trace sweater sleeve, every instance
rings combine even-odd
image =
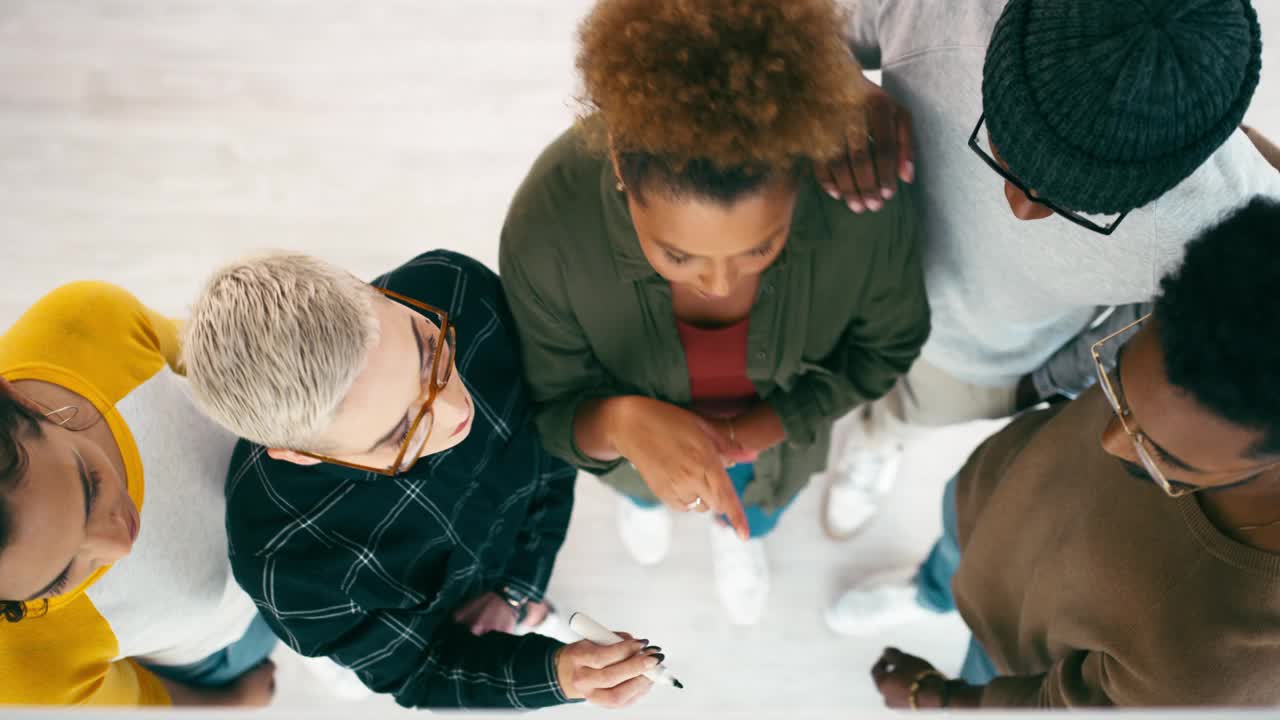
[[[1248,706],[1275,705],[1274,672],[1280,658],[1280,645],[1271,633],[1257,630],[1257,623],[1240,616],[1199,623],[1195,612],[1186,612],[1177,624],[1167,624],[1168,614],[1157,613],[1138,619],[1127,629],[1131,636],[1102,639],[1097,646],[1111,644],[1116,649],[1072,650],[1059,657],[1041,674],[997,677],[982,689],[981,707],[1061,709],[1107,707]]]
[[[1056,662],[1048,672],[1037,675],[997,677],[982,690],[981,707],[1018,708],[1060,708],[1110,706],[1115,704],[1105,688],[1104,678],[1108,656],[1102,653],[1077,651]]]
[[[1224,702],[1214,702],[1215,692],[1204,683],[1194,681],[1180,686],[1174,680],[1178,673],[1154,665],[1141,669],[1127,665],[1106,652],[1077,650],[1058,660],[1044,674],[996,678],[983,689],[981,707],[1056,709],[1111,707],[1137,707],[1229,704]]]
[[[147,307],[126,290],[104,282],[83,281],[61,286],[37,301],[2,337],[0,344],[0,368],[10,369],[28,365],[54,366],[71,373],[103,395],[106,402],[114,404],[165,366],[180,370],[177,323]],[[15,380],[23,373],[18,369]]]
[[[170,698],[159,678],[131,659],[114,659],[119,652],[117,641],[108,624],[85,596],[81,595],[42,614],[37,609],[32,616],[6,627],[0,639],[0,675],[6,679],[0,686],[0,704],[44,705],[145,706],[170,704]]]

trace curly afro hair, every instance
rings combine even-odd
[[[1200,405],[1234,424],[1263,432],[1255,453],[1259,455],[1280,455],[1280,202],[1259,196],[1189,243],[1181,269],[1165,278],[1154,309],[1169,382],[1189,393]]]
[[[580,50],[576,61],[583,80],[582,102],[591,121],[585,124],[588,140],[596,149],[614,152],[623,179],[635,192],[652,180],[661,180],[665,190],[675,194],[690,193],[727,203],[759,187],[778,172],[793,172],[804,158],[830,158],[846,151],[849,141],[860,147],[865,138],[860,69],[842,40],[843,16],[833,0],[600,0],[580,26]]]

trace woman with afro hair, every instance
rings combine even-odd
[[[536,421],[549,450],[601,478],[621,494],[618,519],[625,546],[641,564],[657,563],[668,551],[672,511],[711,512],[709,524],[717,587],[728,618],[736,624],[755,624],[764,613],[770,584],[762,540],[813,474],[824,467],[833,420],[886,392],[914,361],[930,330],[912,188],[904,185],[878,212],[857,214],[824,191],[813,177],[812,161],[864,149],[864,80],[841,39],[841,19],[833,0],[600,0],[581,25],[577,64],[583,81],[583,117],[541,154],[513,200],[502,233],[500,261],[503,283],[521,336],[527,379],[537,402]]]

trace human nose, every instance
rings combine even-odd
[[[705,294],[715,297],[725,297],[730,294],[737,279],[737,272],[731,262],[713,263],[708,274],[702,278],[702,289]]]
[[[94,569],[117,562],[129,554],[134,542],[134,533],[133,529],[134,515],[124,506],[107,514],[92,525],[87,538],[86,549],[92,559],[91,565]]]
[[[1039,220],[1053,214],[1052,210],[1031,198],[1026,192],[1006,181],[1005,194],[1012,213],[1016,217],[1021,220]]]
[[[466,398],[468,394],[464,384],[455,369],[455,372],[450,376],[449,380],[440,392],[436,403],[440,405],[440,410],[447,414],[456,414],[459,420],[465,416],[467,408]]]
[[[1134,463],[1140,462],[1132,437],[1126,432],[1119,418],[1114,416],[1104,429],[1101,439],[1102,448],[1109,454],[1115,457]]]

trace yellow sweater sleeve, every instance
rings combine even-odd
[[[112,660],[118,653],[118,644],[108,625],[87,597],[82,595],[43,616],[36,607],[31,616],[1,629],[3,639],[0,652],[0,676],[6,679],[0,686],[0,704],[67,705],[79,704],[116,706],[169,705],[170,698],[159,678],[130,659]]]
[[[166,365],[180,371],[177,323],[149,309],[129,292],[108,283],[85,281],[68,284],[52,291],[28,309],[0,339],[0,370],[12,379],[31,376],[23,368],[54,367],[74,375],[96,390],[107,403],[114,404]]]

